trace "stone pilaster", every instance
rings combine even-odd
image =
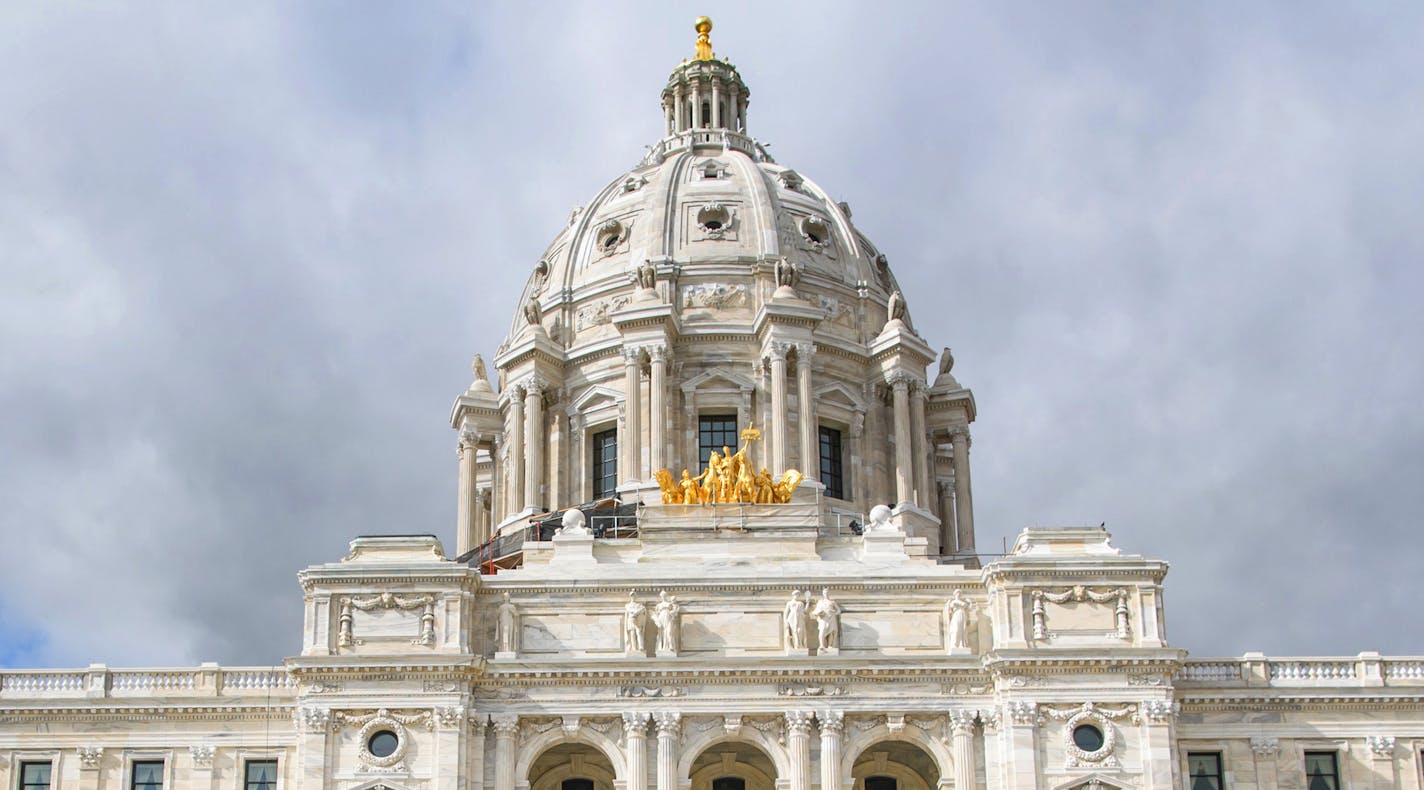
[[[895,448],[895,467],[894,472],[896,504],[910,503],[914,502],[913,485],[914,475],[912,430],[910,412],[909,393],[912,377],[906,373],[898,371],[887,376],[887,383],[892,387],[892,395]]]
[[[517,756],[516,747],[519,719],[518,715],[508,714],[500,714],[490,718],[496,739],[495,752],[495,790],[515,790],[516,778],[515,773]]]
[[[953,710],[948,713],[952,735],[952,750],[954,761],[954,788],[975,788],[975,766],[974,729],[977,717],[977,710]]]
[[[525,464],[523,472],[524,508],[530,510],[540,510],[543,505],[543,456],[545,447],[543,401],[543,382],[536,378],[532,378],[524,383],[524,419],[525,423],[524,438],[526,446],[524,450]]]
[[[479,439],[478,435],[470,431],[463,431],[460,435],[458,452],[459,464],[459,473],[457,511],[457,543],[456,556],[462,555],[477,545],[479,511],[476,475],[476,460]]]
[[[1255,769],[1257,788],[1277,788],[1277,760],[1280,749],[1279,740],[1274,737],[1259,736],[1250,738],[1250,746],[1255,759]]]
[[[844,730],[844,712],[837,710],[823,710],[816,714],[820,727],[820,738],[821,786],[822,790],[840,790],[842,781],[841,772],[841,749]]]
[[[789,760],[789,790],[810,790],[811,785],[810,766],[809,733],[813,715],[808,711],[789,711],[784,714],[786,725],[786,741]]]
[[[800,441],[800,469],[809,479],[820,480],[818,421],[813,392],[813,374],[812,363],[815,351],[813,343],[798,343],[796,347],[797,361],[798,413]]]
[[[625,742],[627,773],[625,790],[647,790],[647,730],[650,714],[643,711],[632,711],[622,713]]]
[[[666,389],[667,345],[655,345],[648,348],[650,360],[650,414],[649,418],[650,436],[650,468],[655,471],[666,467],[666,430],[668,419],[666,403]]]
[[[771,434],[770,438],[771,458],[770,465],[774,474],[781,474],[787,467],[788,400],[787,383],[787,356],[790,344],[777,342],[771,344],[767,352],[769,361],[771,400]]]
[[[677,775],[677,749],[680,730],[680,713],[668,711],[654,714],[653,719],[657,732],[657,779],[656,790],[678,790]]]
[[[508,446],[509,481],[510,485],[508,505],[505,515],[509,515],[527,501],[525,493],[525,470],[524,451],[527,440],[525,409],[525,394],[522,388],[515,388],[511,393],[509,401],[510,423],[507,434],[511,439]],[[518,437],[526,437],[524,441],[520,441]]]
[[[619,474],[624,482],[640,482],[644,477],[641,468],[641,392],[640,379],[641,349],[625,348],[623,352],[624,356],[625,389],[624,428],[623,435],[619,437],[620,446],[623,450]]]
[[[932,494],[928,446],[925,417],[925,394],[923,384],[917,382],[913,390],[910,394],[912,442],[911,446],[914,463],[912,479],[916,490],[914,504],[929,511],[933,504],[931,500]]]
[[[957,426],[951,430],[955,492],[955,512],[957,528],[957,547],[960,552],[971,553],[975,550],[975,544],[970,477],[969,452],[971,441],[967,426]]]

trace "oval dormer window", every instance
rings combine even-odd
[[[697,222],[702,229],[709,232],[719,232],[727,229],[731,221],[731,215],[729,210],[720,204],[714,203],[702,207],[697,213]]]
[[[801,232],[805,239],[813,245],[822,246],[828,244],[830,237],[830,230],[826,222],[818,218],[808,217],[801,221]]]
[[[596,242],[598,249],[605,254],[609,254],[615,251],[626,238],[627,234],[626,226],[615,220],[611,220],[600,226]]]

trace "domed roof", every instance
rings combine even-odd
[[[737,308],[747,308],[747,317],[772,294],[756,291],[780,281],[755,275],[782,267],[797,283],[798,297],[825,312],[825,330],[840,324],[850,339],[865,342],[852,328],[872,316],[854,320],[858,300],[871,299],[883,324],[898,286],[877,248],[853,224],[849,205],[837,202],[811,178],[773,161],[762,145],[744,132],[748,92],[735,68],[722,60],[688,61],[675,68],[662,94],[667,133],[632,170],[617,175],[585,206],[575,209],[533,269],[503,350],[540,324],[554,342],[567,350],[616,335],[609,318],[637,296],[640,268],[661,285],[661,298],[674,304],[686,329],[700,323],[736,320]]]

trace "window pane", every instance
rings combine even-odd
[[[132,766],[132,790],[158,790],[162,787],[164,763],[160,761],[135,761]]]
[[[1307,790],[1338,790],[1338,776],[1336,762],[1336,756],[1334,752],[1305,752],[1305,764],[1307,784]]]
[[[45,762],[41,763],[22,763],[21,782],[22,790],[37,790],[50,787],[51,777],[51,763]]]
[[[705,471],[711,451],[722,453],[724,447],[738,450],[739,442],[736,415],[710,415],[699,417],[699,471]]]
[[[745,790],[745,782],[743,779],[734,777],[721,777],[713,780],[712,785],[712,790]]]
[[[592,780],[580,778],[565,779],[561,784],[561,790],[594,790],[594,784]]]
[[[1188,784],[1189,790],[1221,790],[1222,786],[1221,763],[1220,753],[1189,753],[1188,758],[1189,777]]]
[[[819,427],[819,458],[820,480],[826,488],[826,496],[843,500],[844,492],[842,454],[842,433],[838,430],[825,427]]]
[[[277,773],[277,764],[275,760],[265,760],[261,761],[247,761],[246,766],[245,790],[275,790]]]
[[[615,429],[596,433],[591,437],[592,457],[592,494],[595,500],[615,495],[617,484],[617,433]]]
[[[897,790],[897,782],[893,777],[883,776],[872,776],[866,778],[864,784],[865,790]]]

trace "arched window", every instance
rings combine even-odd
[[[704,101],[701,106],[701,125],[704,127],[709,127],[711,123],[710,103]]]
[[[865,779],[864,784],[865,790],[897,790],[897,782],[895,778],[887,776],[870,776]]]
[[[712,790],[745,790],[745,780],[735,777],[722,777],[712,780]]]
[[[561,790],[594,790],[594,783],[591,779],[577,778],[571,778],[562,781],[561,786]]]

